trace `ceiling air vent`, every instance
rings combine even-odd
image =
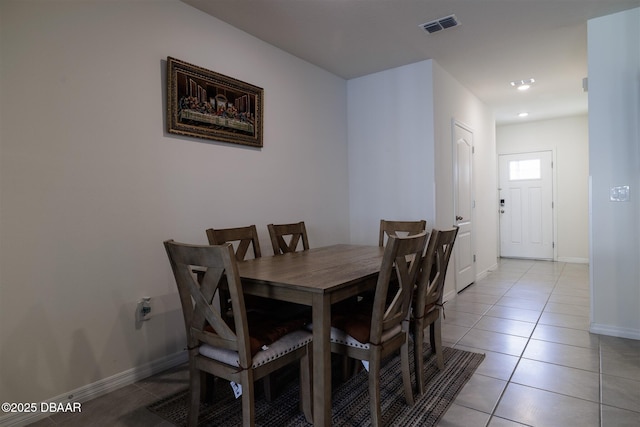
[[[455,15],[451,15],[432,21],[420,25],[421,28],[430,34],[436,32],[449,28],[457,26],[460,24]]]

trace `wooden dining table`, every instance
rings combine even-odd
[[[238,263],[239,273],[243,283],[243,291],[248,294],[312,306],[313,338],[313,418],[314,426],[331,426],[331,349],[330,345],[331,305],[375,287],[375,280],[367,280],[375,277],[379,273],[384,251],[384,247],[340,244],[269,257],[263,257]]]

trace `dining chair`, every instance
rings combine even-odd
[[[393,221],[380,219],[379,246],[384,246],[386,236],[394,235],[398,235],[398,233],[407,233],[407,235],[411,235],[420,233],[426,230],[426,220],[406,221]]]
[[[430,237],[417,280],[417,285],[412,304],[411,331],[414,338],[414,358],[415,376],[419,395],[424,393],[424,376],[423,372],[424,360],[423,352],[424,334],[424,329],[430,325],[430,337],[431,351],[436,354],[437,364],[440,370],[444,369],[444,364],[441,331],[441,312],[443,312],[443,293],[448,265],[458,231],[458,226],[451,229],[443,230],[433,229]]]
[[[261,258],[261,251],[256,225],[222,229],[215,229],[211,228],[206,230],[207,237],[210,245],[221,245],[227,243],[235,244],[235,256],[238,263],[247,260],[250,248],[253,253],[253,258]],[[277,320],[292,320],[298,316],[305,323],[311,322],[311,313],[308,307],[297,304],[251,295],[245,295],[245,309],[249,312],[259,312],[264,315],[268,315]],[[273,377],[269,375],[263,378],[265,397],[267,401],[272,401],[275,396],[277,385]],[[231,311],[231,307],[228,289],[225,285],[220,287],[219,294],[223,312],[227,313]]]
[[[238,262],[244,261],[249,253],[250,247],[254,258],[261,258],[261,252],[257,230],[255,225],[241,227],[221,229],[210,228],[205,231],[210,245],[222,245],[226,243],[231,243],[236,245],[235,250],[235,257]],[[228,290],[224,286],[219,290],[221,309],[225,312],[231,310],[230,299]],[[245,305],[251,306],[252,304],[246,299],[254,299],[253,295],[245,299]]]
[[[309,244],[305,224],[302,220],[301,222],[289,224],[269,224],[268,229],[274,254],[278,255],[291,252],[297,252],[300,242],[302,242],[302,250],[309,250]]]
[[[355,359],[368,362],[368,379],[372,425],[377,426],[381,425],[380,384],[380,371],[383,358],[400,349],[401,367],[405,397],[407,405],[413,405],[413,396],[410,375],[408,342],[409,320],[409,311],[416,278],[428,235],[425,232],[411,236],[390,236],[385,248],[376,286],[373,302],[356,302],[349,305],[341,305],[332,312],[331,345],[331,352]],[[391,289],[389,285],[393,277],[397,278],[398,288]],[[392,292],[392,297],[388,298],[388,292]]]
[[[207,373],[239,385],[242,393],[242,422],[244,426],[253,426],[255,422],[254,381],[293,362],[299,361],[301,388],[301,405],[307,421],[312,419],[310,397],[311,393],[310,362],[312,334],[302,328],[303,324],[278,323],[269,318],[251,317],[246,313],[243,293],[234,252],[231,244],[208,246],[189,245],[168,240],[164,244],[176,282],[181,303],[186,331],[189,366],[189,395],[188,426],[193,427],[197,425],[201,396],[201,382]],[[225,315],[213,301],[221,283],[226,280],[230,294],[233,311],[232,319]],[[200,283],[196,277],[195,268],[205,271]]]
[[[221,245],[227,243],[237,243],[235,250],[235,256],[238,262],[246,260],[250,247],[254,258],[260,258],[262,255],[257,230],[255,225],[241,227],[221,229],[210,228],[205,231],[210,245]]]

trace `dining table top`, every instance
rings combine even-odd
[[[257,282],[268,282],[270,286],[298,289],[313,293],[324,293],[328,291],[335,291],[352,285],[370,277],[375,277],[379,271],[384,252],[384,247],[361,245],[337,244],[334,245],[269,257],[263,257],[242,262],[238,265],[241,278]]]

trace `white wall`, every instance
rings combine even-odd
[[[476,152],[474,159],[474,174],[476,201],[476,234],[477,274],[483,274],[496,263],[497,212],[495,208],[495,129],[493,115],[483,104],[432,60],[417,63],[350,80],[348,84],[348,98],[350,214],[351,237],[354,243],[376,244],[380,219],[426,219],[429,227],[447,228],[454,223],[452,188],[453,173],[451,121],[454,117],[473,129]],[[454,294],[454,274],[447,274],[446,293]]]
[[[640,339],[640,112],[640,7],[627,11],[591,20],[588,24],[589,124],[591,193],[590,197],[591,281],[592,300],[591,327],[592,332]],[[630,197],[628,202],[610,202],[610,187],[630,186]]]
[[[558,261],[587,263],[588,259],[589,244],[588,239],[588,178],[589,160],[588,119],[586,115],[506,125],[497,127],[497,155],[542,151],[553,151],[555,156],[554,170],[555,230],[554,240],[556,247]]]
[[[451,227],[455,222],[453,176],[453,162],[452,122],[453,118],[473,131],[475,153],[473,157],[473,174],[475,202],[473,235],[476,259],[475,271],[477,279],[483,277],[497,264],[497,220],[495,120],[492,111],[435,62],[434,71],[434,115],[436,174],[436,223],[439,228]],[[446,278],[445,295],[455,295],[454,269],[455,260],[453,255]]]
[[[350,80],[348,84],[348,111],[350,226],[352,243],[377,244],[380,219],[401,220],[413,220],[426,219],[430,229],[435,221],[435,197],[434,193],[435,177],[433,149],[434,144],[432,98],[432,61],[428,60]]]
[[[176,0],[145,2],[30,2],[0,1],[0,120],[3,125],[0,131],[0,272],[0,402],[38,402],[150,364],[181,352],[184,346],[184,328],[175,285],[162,244],[167,239],[206,244],[205,228],[257,224],[265,254],[271,252],[265,224],[272,222],[306,221],[312,247],[349,241],[347,170],[346,81],[289,55]],[[165,129],[165,62],[167,55],[255,84],[265,89],[264,149],[258,149],[166,134]],[[153,318],[137,328],[134,319],[136,301],[144,295],[152,296]]]

